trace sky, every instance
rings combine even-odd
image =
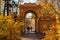
[[[32,3],[30,2],[34,3],[38,1],[37,0],[23,0],[24,3]]]
[[[22,0],[24,4],[25,3],[29,3],[31,2],[34,3],[38,1],[36,0]],[[15,0],[13,1],[17,1],[19,0]]]

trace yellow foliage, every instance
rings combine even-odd
[[[46,14],[46,13],[50,14],[54,14],[55,12],[50,5],[55,6],[51,3],[43,3],[39,4],[43,7],[41,10],[42,15]]]
[[[60,10],[57,11],[60,13]]]
[[[21,35],[20,26],[21,23],[17,22],[14,21],[11,16],[2,16],[1,14],[0,19],[0,36],[4,38],[5,37],[7,37],[7,39],[6,40],[17,40],[17,36],[20,36]],[[0,40],[2,40],[1,38]],[[5,40],[5,39],[4,39],[4,40]]]

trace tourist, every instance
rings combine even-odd
[[[32,33],[32,26],[30,28]]]
[[[28,27],[27,26],[28,34],[30,32],[30,28]]]

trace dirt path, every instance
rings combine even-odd
[[[21,38],[23,40],[41,40],[39,39],[43,37],[41,35],[37,35],[33,33],[31,33],[29,34],[27,33],[21,36]]]

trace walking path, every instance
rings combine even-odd
[[[22,38],[20,39],[25,40],[39,40],[44,37],[42,36],[44,35],[38,35],[40,34],[37,35],[33,33],[26,33],[20,37]]]

